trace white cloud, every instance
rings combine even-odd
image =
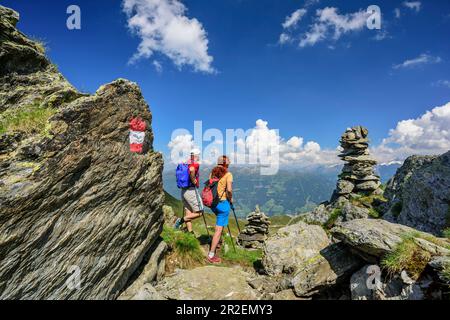
[[[439,87],[450,88],[450,81],[448,80],[440,80],[438,81],[433,83],[432,85],[436,87]]]
[[[346,14],[339,14],[338,9],[334,7],[325,7],[327,8],[317,10],[315,22],[309,26],[309,30],[301,36],[301,39],[299,45],[301,47],[312,46],[319,42],[331,37],[336,42],[343,34],[360,31],[365,28],[368,16],[369,16],[367,12],[362,10],[352,13]]]
[[[406,7],[417,12],[419,12],[421,9],[421,5],[422,5],[420,1],[405,1],[401,4]]]
[[[399,8],[395,8],[394,11],[395,16],[398,20],[401,16],[401,10]]]
[[[158,73],[162,73],[163,69],[162,65],[159,61],[155,60],[152,63],[155,68],[155,69]]]
[[[395,129],[390,130],[388,138],[384,139],[382,143],[373,149],[373,151],[379,161],[386,162],[397,160],[402,160],[411,155],[425,155],[440,154],[444,153],[450,149],[450,102],[442,106],[434,108],[416,119],[403,120],[398,123]]]
[[[439,57],[435,57],[428,54],[421,54],[419,57],[407,60],[399,64],[393,66],[393,69],[397,69],[412,68],[422,65],[430,64],[434,64],[442,62],[442,59]]]
[[[260,119],[255,122],[255,127],[247,131],[246,136],[238,139],[234,142],[233,151],[228,153],[234,163],[255,165],[260,164],[272,166],[276,164],[276,168],[283,165],[306,167],[321,165],[332,165],[340,163],[337,150],[323,150],[317,142],[309,141],[304,144],[304,140],[302,137],[294,136],[286,140],[281,137],[278,130],[270,128],[268,122]],[[198,146],[194,143],[193,135],[187,134],[180,134],[173,137],[168,146],[171,152],[171,158],[174,163],[183,161],[183,157],[187,157],[191,149]],[[219,155],[227,153],[224,146],[224,141],[218,141],[211,146],[207,143],[199,148],[202,149],[202,162],[206,164],[210,164],[214,163]]]
[[[282,25],[284,29],[287,29],[296,27],[298,23],[304,16],[307,12],[307,10],[305,9],[299,9],[295,11],[291,14],[292,15],[287,16],[284,23]]]
[[[287,33],[282,33],[279,38],[279,42],[280,44],[284,44],[291,41],[291,39],[290,35],[286,34]]]
[[[259,162],[247,162],[238,164],[275,163],[280,166],[300,167],[329,166],[339,165],[343,163],[337,156],[341,150],[339,146],[334,149],[322,148],[316,141],[309,141],[305,143],[304,138],[295,135],[286,140],[281,137],[278,130],[270,128],[267,121],[257,120],[254,128],[248,131],[246,136],[234,142],[233,152],[228,153],[236,165],[236,159],[249,160],[249,154],[257,154]],[[371,153],[381,164],[396,163],[403,160],[412,155],[426,155],[441,154],[450,150],[450,102],[426,112],[418,118],[400,121],[395,128],[390,130],[387,138],[383,139],[381,144],[370,148]],[[181,134],[173,137],[169,144],[172,160],[176,163],[173,159],[181,154],[186,158],[192,148],[198,148],[190,134]],[[203,163],[212,164],[220,154],[227,153],[224,149],[224,141],[218,141],[211,146],[203,147]],[[261,161],[260,155],[267,151],[277,152],[271,154]],[[179,157],[180,161],[186,160],[182,157]]]
[[[196,18],[188,18],[186,15],[187,8],[178,0],[123,0],[123,10],[127,15],[129,29],[140,37],[141,41],[135,54],[130,61],[132,63],[142,58],[148,58],[157,52],[167,56],[179,69],[186,65],[193,67],[195,71],[207,73],[214,73],[215,71],[212,65],[213,57],[208,54],[208,41],[207,34],[201,23]]]

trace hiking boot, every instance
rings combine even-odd
[[[180,228],[183,223],[182,219],[180,218],[178,218],[175,223],[174,228],[175,229],[180,229]]]
[[[219,258],[220,257],[214,256],[211,258],[207,257],[208,262],[212,264],[219,264],[223,261]]]

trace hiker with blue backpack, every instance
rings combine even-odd
[[[212,171],[209,179],[205,184],[202,194],[202,199],[205,205],[211,208],[216,216],[215,232],[213,236],[209,253],[207,259],[209,262],[214,264],[221,263],[221,259],[216,254],[216,250],[220,241],[224,228],[228,226],[230,210],[233,208],[233,191],[232,187],[233,183],[233,175],[228,170],[230,163],[228,156],[221,156],[218,160],[218,164]]]
[[[175,224],[175,228],[179,229],[185,222],[188,232],[193,233],[192,221],[202,216],[203,214],[203,204],[198,193],[199,181],[199,171],[200,167],[199,160],[200,152],[197,148],[191,151],[190,159],[186,163],[182,163],[177,166],[176,173],[177,185],[181,190],[181,197],[184,208],[184,217],[178,218]]]

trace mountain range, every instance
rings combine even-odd
[[[235,166],[231,168],[234,177],[235,205],[239,217],[245,217],[258,205],[268,216],[281,215],[296,215],[310,211],[319,204],[329,199],[336,185],[337,177],[343,166],[307,168],[309,169],[290,168],[281,169],[276,175],[266,176],[260,175],[259,168],[246,166]],[[166,164],[163,174],[164,185],[167,192],[176,198],[180,198],[180,193],[176,186],[175,179],[175,165]],[[399,163],[378,165],[377,169],[383,183],[385,183],[393,176],[400,165]],[[206,181],[212,166],[203,166],[200,173],[201,181]]]

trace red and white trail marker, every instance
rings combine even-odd
[[[143,146],[145,138],[146,125],[145,121],[142,118],[138,117],[136,118],[132,118],[130,121],[130,137],[129,135],[130,143],[130,152],[137,153],[142,153],[143,149]]]

